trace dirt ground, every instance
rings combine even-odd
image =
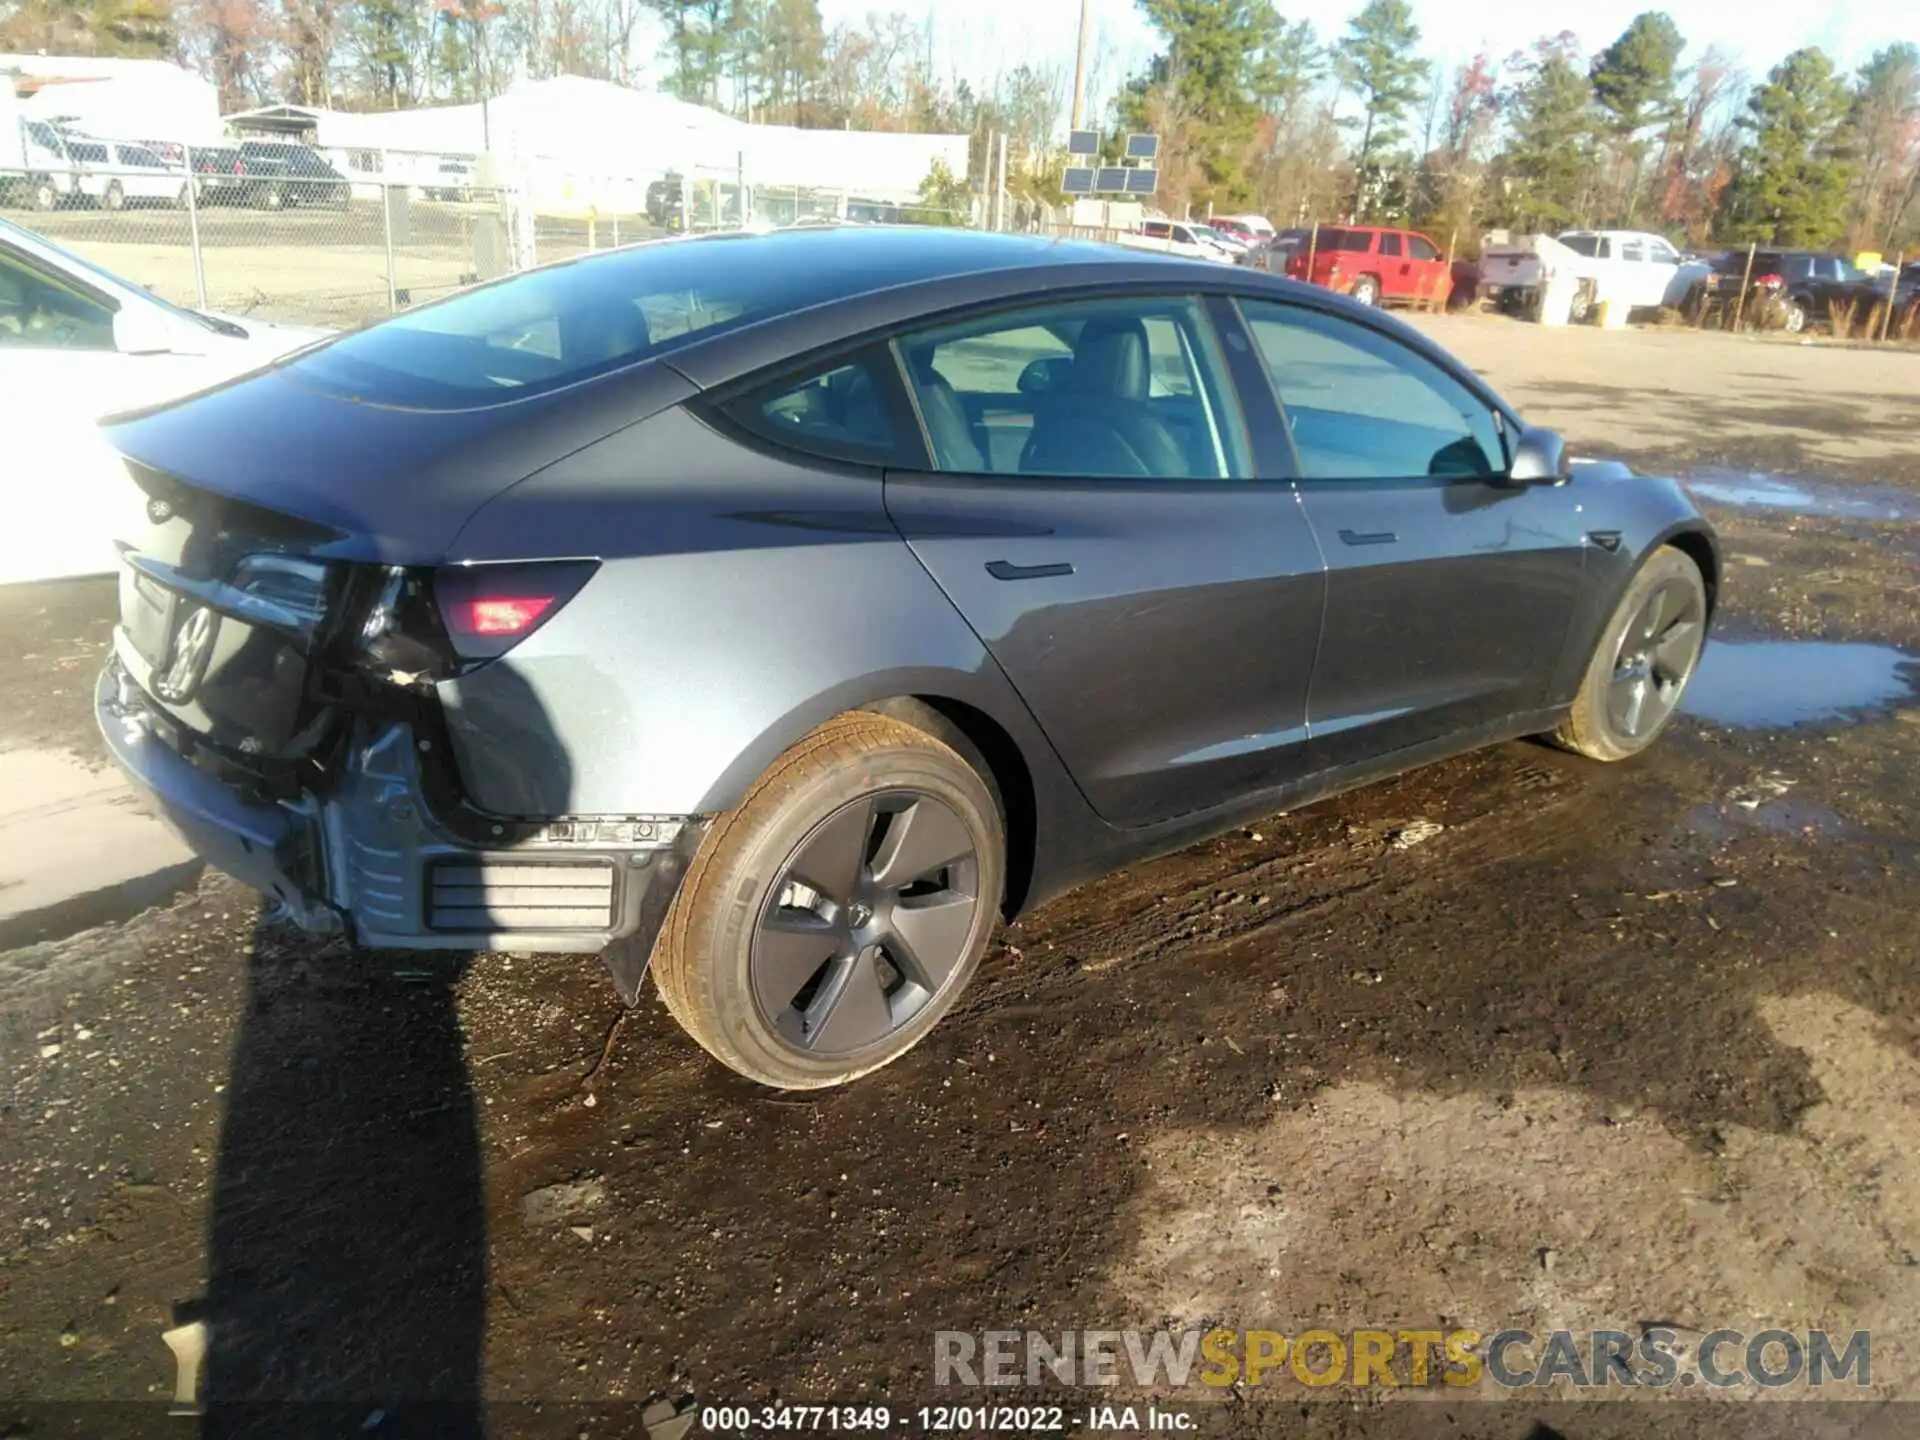
[[[1605,768],[1529,743],[1509,744],[1257,825],[1081,889],[1002,932],[962,1007],[901,1063],[842,1092],[780,1097],[731,1078],[678,1033],[652,995],[625,1017],[595,963],[561,958],[360,956],[260,927],[251,897],[214,875],[167,909],[0,960],[0,1434],[164,1433],[174,1371],[159,1332],[196,1315],[213,1324],[209,1393],[258,1407],[216,1408],[207,1434],[643,1434],[647,1400],[959,1403],[1003,1396],[934,1387],[934,1331],[1189,1328],[1673,1329],[1690,1345],[1714,1328],[1873,1331],[1871,1385],[1816,1399],[1803,1388],[1576,1403],[1569,1392],[1270,1386],[1175,1397],[1208,1433],[1256,1436],[1898,1436],[1920,1430],[1920,968],[1915,965],[1920,745],[1916,418],[1920,356],[1680,333],[1557,331],[1471,318],[1423,321],[1538,421],[1642,466],[1693,470],[1749,503],[1711,507],[1731,553],[1722,620],[1688,718],[1641,760]],[[84,586],[0,595],[0,684],[16,702],[0,741],[91,745],[79,685],[102,641],[110,595]],[[1084,1421],[1085,1391],[1050,1397]]]

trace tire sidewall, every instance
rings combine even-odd
[[[1649,595],[1661,584],[1677,581],[1689,584],[1700,602],[1703,628],[1707,621],[1705,585],[1698,567],[1689,557],[1667,545],[1654,552],[1630,580],[1602,632],[1575,703],[1583,752],[1604,760],[1624,759],[1643,752],[1666,731],[1679,709],[1678,704],[1644,736],[1619,737],[1607,713],[1607,700],[1615,662],[1629,626],[1637,619]],[[1690,684],[1700,661],[1697,653],[1686,683]]]
[[[1370,277],[1362,277],[1354,286],[1353,297],[1358,303],[1371,307],[1379,305],[1380,293],[1379,283]]]
[[[763,812],[751,797],[710,867],[700,877],[685,942],[697,957],[714,1025],[722,1042],[741,1059],[755,1078],[787,1088],[816,1088],[843,1083],[897,1059],[926,1035],[950,1009],[971,978],[998,917],[1005,870],[1004,833],[992,795],[977,775],[955,752],[933,740],[927,744],[886,744],[825,764],[769,798]],[[809,1057],[781,1042],[761,1013],[752,986],[750,959],[754,932],[789,858],[819,823],[840,806],[866,795],[901,789],[918,790],[950,806],[975,837],[980,899],[964,958],[943,987],[904,1028],[869,1050],[830,1058]]]

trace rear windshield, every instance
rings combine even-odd
[[[676,350],[688,343],[846,293],[849,281],[831,265],[778,265],[757,254],[746,264],[733,237],[664,242],[603,254],[501,280],[341,338],[290,363],[287,373],[332,393],[402,408],[471,409],[528,398]]]
[[[1366,253],[1371,250],[1372,232],[1341,229],[1325,229],[1319,232],[1318,249],[1323,250]]]

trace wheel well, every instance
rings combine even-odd
[[[1709,617],[1713,614],[1717,605],[1717,592],[1720,578],[1716,555],[1711,544],[1705,536],[1696,531],[1682,531],[1670,537],[1667,543],[1687,556],[1700,570],[1706,590]]]
[[[1031,775],[1017,743],[990,715],[962,702],[941,696],[896,696],[868,703],[858,708],[903,721],[953,746],[980,769],[998,801],[1006,829],[1007,845],[1004,912],[1011,916],[1023,907],[1032,877],[1036,836],[1035,800]]]

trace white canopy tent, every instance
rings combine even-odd
[[[109,139],[138,140],[175,140],[184,143],[214,143],[222,137],[222,127],[216,86],[179,66],[157,60],[0,54],[0,76],[12,72],[15,88],[33,91],[21,108],[31,117],[64,123],[77,132]]]

